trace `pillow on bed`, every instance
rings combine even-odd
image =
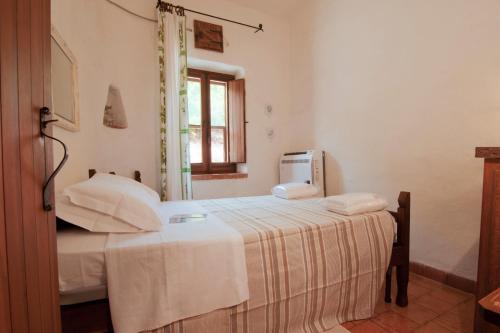
[[[350,193],[342,195],[330,196],[321,201],[322,205],[327,209],[333,212],[347,216],[361,214],[383,210],[388,207],[388,203],[386,199],[376,194],[370,193]]]
[[[157,193],[143,184],[128,178],[104,173],[97,173],[92,178],[68,187],[64,189],[63,194],[68,197],[73,204],[108,215],[123,221],[139,229],[147,231],[155,231],[160,230],[162,226],[159,211],[160,199]]]
[[[285,199],[295,199],[308,197],[312,197],[318,193],[318,189],[313,185],[305,183],[286,183],[284,184],[280,184],[272,188],[272,194],[277,197]]]
[[[141,232],[142,230],[127,223],[111,216],[75,205],[71,203],[69,197],[62,195],[56,195],[56,215],[58,219],[70,224],[80,227],[93,232],[133,233]]]

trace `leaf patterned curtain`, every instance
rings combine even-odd
[[[186,17],[181,13],[176,13],[158,9],[158,40],[160,83],[160,174],[161,196],[162,200],[192,200],[191,175],[191,169],[189,157],[189,143],[187,97],[187,77],[188,73],[187,62],[186,31]]]

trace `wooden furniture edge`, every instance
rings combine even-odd
[[[500,275],[496,273],[500,270],[500,253],[498,250],[498,241],[500,238],[500,223],[498,219],[500,214],[498,208],[500,201],[499,193],[500,173],[500,147],[478,147],[476,150],[476,157],[484,157],[483,170],[483,180],[480,233],[478,264],[477,272],[476,297],[476,301],[481,299],[498,288],[500,285]],[[476,303],[474,332],[479,333],[500,333],[500,318],[492,312],[485,309],[477,302]]]
[[[468,293],[474,293],[475,291],[476,281],[465,278],[430,266],[416,262],[410,262],[410,271],[414,273],[435,281]]]
[[[476,147],[475,152],[475,157],[478,158],[500,158],[500,147]]]
[[[500,305],[496,305],[500,303],[500,288],[497,288],[497,289],[483,298],[478,301],[478,302],[484,309],[495,313],[500,316]]]
[[[500,288],[498,288],[492,292],[478,301],[479,306],[482,310],[485,321],[495,326],[499,333],[500,331]],[[491,330],[487,331],[490,332]],[[495,332],[497,331],[492,331]]]

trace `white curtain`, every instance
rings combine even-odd
[[[189,156],[189,141],[187,99],[187,61],[186,38],[186,17],[178,13],[158,10],[158,19],[159,58],[160,66],[160,119],[161,123],[160,132],[160,155],[160,162],[161,166],[160,175],[162,200],[192,200],[191,179],[191,172]]]

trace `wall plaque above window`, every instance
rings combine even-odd
[[[220,52],[222,53],[224,50],[223,35],[223,27],[215,24],[194,20],[195,47],[197,48]]]

